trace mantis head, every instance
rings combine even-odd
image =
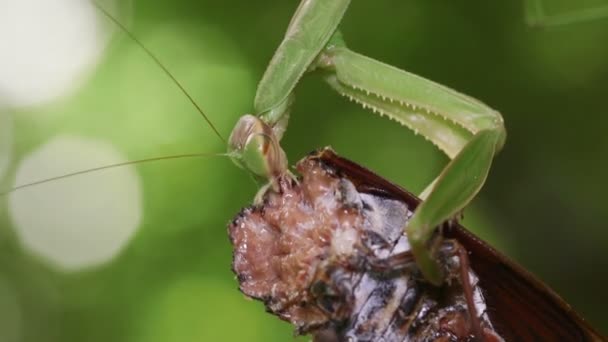
[[[274,129],[259,118],[250,114],[246,114],[240,118],[230,136],[228,144],[228,152],[232,159],[238,166],[247,170],[253,174],[256,179],[272,182],[279,176],[287,172],[287,161],[286,156],[279,143],[279,140]]]

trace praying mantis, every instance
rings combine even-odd
[[[263,146],[269,142],[268,138],[256,139],[261,137],[256,135],[256,138],[248,141],[254,145],[243,144],[243,147],[247,147],[251,148],[244,152],[251,152],[253,155],[251,159],[251,154],[240,157],[238,159],[241,164],[245,164],[245,167],[252,170],[256,174],[262,178],[268,178],[268,171],[277,171],[269,169],[276,167],[276,164],[267,162],[269,161],[264,155],[260,155],[255,153],[255,147]],[[260,108],[256,108],[255,113],[258,114],[267,114],[264,119],[268,120],[266,124],[270,123],[277,118],[271,115],[278,115],[279,119],[275,127],[280,131],[283,127],[280,126],[285,124],[285,121],[281,121],[285,119],[283,110],[287,109],[290,101],[284,102],[281,99],[277,101],[269,101],[273,103],[271,103],[270,107],[274,107],[270,110],[267,110],[270,108],[264,108],[264,106],[260,105]],[[431,282],[437,283],[441,282],[441,277],[436,271],[436,267],[433,266],[433,262],[432,249],[427,249],[425,245],[421,251],[423,258],[426,254],[427,263],[422,262],[421,267],[428,275],[428,280]],[[339,45],[343,43],[341,42],[338,36],[333,36],[335,37],[329,38],[335,43],[334,47],[341,49],[345,53],[341,57],[346,56],[346,59],[359,56],[349,51],[344,47]],[[269,90],[269,88],[277,89],[285,91],[285,89],[278,89],[281,88],[277,83],[271,82],[273,84],[267,84],[262,87],[263,84],[260,85],[259,93],[263,89]],[[487,154],[490,154],[487,161],[488,165],[494,153],[498,148],[500,144],[497,141],[492,147],[491,145],[493,144],[483,145],[487,147],[490,146],[492,151]],[[454,148],[454,156],[464,147],[469,140],[465,139],[461,139],[461,144]],[[380,101],[372,96],[368,98],[366,94],[358,94],[352,94],[355,96],[360,96],[367,101]],[[430,190],[423,194],[429,198],[440,196],[438,195],[434,195],[435,191],[429,191],[434,188],[431,185],[431,187],[426,188]],[[323,68],[331,68],[331,65],[321,63],[323,61],[318,61],[320,63],[317,67],[317,71],[323,72]],[[335,80],[333,86],[341,91],[348,91],[351,89],[343,89],[343,85],[335,82],[338,80]],[[431,218],[440,219],[436,216],[432,215],[422,215],[421,221],[422,219],[424,221]],[[476,192],[476,187],[480,187],[483,182],[482,180],[480,183],[471,184],[472,189],[471,192]],[[469,132],[463,131],[465,132],[459,132],[466,138],[471,138],[472,134]],[[495,134],[500,135],[500,126],[502,125],[497,125],[496,130],[492,129],[489,129],[495,133]],[[457,203],[453,206],[457,207],[464,206],[468,200],[468,199],[463,200],[460,204]],[[478,102],[474,100],[466,98],[465,102],[469,101],[472,106]],[[459,126],[455,125],[452,127],[439,126],[435,128],[452,129]],[[483,164],[478,170],[481,174],[485,173]],[[477,109],[482,109],[481,112],[488,109],[480,104]],[[434,124],[439,125],[442,120],[439,116]],[[446,89],[438,85],[436,89],[442,92]],[[235,152],[238,148],[233,148],[231,152],[232,156],[236,156]],[[489,110],[488,114],[491,114],[486,118],[491,118],[494,113],[492,110]],[[238,140],[232,147],[239,147]],[[272,183],[267,189],[272,189]],[[420,80],[421,83],[428,84],[424,81]],[[421,237],[422,241],[424,241],[424,237]],[[324,45],[321,49],[325,49]],[[455,97],[459,97],[459,95],[455,95]],[[424,108],[424,106],[420,106],[420,108]],[[276,134],[273,130],[272,134]],[[275,135],[275,139],[279,140],[278,139]],[[288,93],[292,91],[289,89]],[[275,109],[274,105],[277,105]],[[278,160],[281,160],[280,156]],[[405,108],[408,109],[407,105]],[[423,136],[422,131],[420,132]],[[348,42],[348,37],[346,39]],[[479,178],[476,180],[479,181]]]
[[[277,179],[287,172],[287,161],[279,142],[286,128],[293,97],[292,93],[298,81],[306,71],[319,69],[326,73],[325,80],[340,94],[419,133],[448,155],[452,161],[420,196],[424,201],[416,211],[408,227],[404,227],[419,267],[429,282],[439,286],[444,280],[437,265],[431,238],[437,226],[453,218],[472,200],[484,183],[494,156],[504,144],[506,133],[501,115],[478,101],[443,86],[353,52],[347,48],[337,28],[351,1],[302,1],[294,14],[284,39],[276,52],[258,87],[254,106],[257,117],[248,115],[241,118],[232,132],[229,143],[229,151],[235,161],[256,176],[268,182],[261,191],[278,190]]]
[[[299,235],[297,225],[273,219],[278,214],[270,214],[267,222],[263,214],[299,195],[291,194],[280,200],[275,199],[288,191],[299,181],[289,172],[286,155],[279,143],[287,128],[297,84],[307,72],[320,71],[325,81],[339,94],[382,116],[394,120],[430,141],[449,157],[450,161],[440,174],[419,196],[421,201],[403,228],[410,246],[402,265],[388,262],[397,269],[408,263],[411,254],[426,282],[439,287],[449,282],[444,260],[439,257],[444,235],[437,232],[442,224],[451,225],[483,186],[493,159],[505,143],[506,133],[502,116],[496,111],[476,100],[433,82],[354,52],[348,48],[338,28],[351,1],[304,1],[300,4],[290,22],[285,35],[268,66],[258,86],[254,102],[254,115],[247,114],[240,118],[230,136],[228,152],[236,164],[247,170],[263,184],[256,197],[253,207],[244,209],[229,226],[229,233],[235,249],[233,268],[238,277],[240,288],[247,296],[264,301],[267,310],[296,325],[298,331],[308,332],[316,330],[315,325],[326,326],[326,319],[307,320],[316,313],[307,313],[310,303],[318,300],[324,304],[324,293],[329,292],[328,298],[342,298],[344,292],[355,291],[349,283],[354,276],[345,277],[333,267],[354,270],[340,258],[341,252],[320,252],[319,259],[332,261],[328,277],[313,278],[310,284],[323,283],[315,295],[312,285],[285,295],[282,281],[290,276],[274,275],[273,262],[289,263],[285,260],[274,261],[274,245],[266,245],[270,235],[282,241],[282,234],[289,236],[287,245],[298,248],[291,237]],[[338,228],[329,238],[329,251],[340,250],[352,240],[343,237]],[[473,340],[500,339],[497,335],[488,336],[480,322],[471,323]],[[464,289],[471,322],[477,320],[472,291]],[[329,315],[338,313],[338,322],[345,322],[340,309],[329,304],[326,309]],[[340,302],[349,310],[355,308],[359,298]],[[601,335],[591,332],[584,340],[602,340]],[[464,288],[468,288],[469,273],[460,277]],[[316,273],[318,265],[297,274]],[[355,312],[344,317],[360,317],[363,313]],[[418,313],[406,311],[403,315],[417,317]],[[349,335],[361,330],[347,328]],[[339,190],[337,197],[350,197]],[[385,308],[390,302],[402,300],[384,300]],[[293,302],[299,303],[300,311],[294,308]],[[460,259],[461,266],[467,264],[464,257]],[[307,257],[303,255],[301,264],[306,264]],[[286,252],[279,246],[278,255]],[[347,259],[355,256],[346,251]],[[299,298],[300,292],[311,293]],[[525,339],[531,339],[536,333],[531,333]],[[268,278],[274,285],[267,287]],[[285,280],[287,289],[292,282]],[[315,223],[302,223],[313,227]],[[259,243],[264,247],[250,246]],[[351,327],[348,318],[345,325]],[[293,229],[294,233],[283,233]],[[338,332],[339,339],[345,338]]]

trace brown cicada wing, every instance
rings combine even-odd
[[[461,226],[456,225],[444,230],[445,237],[455,239],[469,252],[471,267],[478,276],[483,293],[488,305],[488,314],[497,331],[508,341],[607,341],[603,337],[585,322],[571,307],[548,287],[527,271],[510,260]],[[339,171],[354,184],[360,192],[379,193],[402,201],[412,208],[420,202],[414,195],[375,174],[362,166],[338,156],[332,150],[324,149],[318,153],[317,158]]]
[[[520,341],[606,341],[592,328],[562,299],[551,289],[526,270],[513,262],[471,233],[459,226],[445,232],[446,237],[454,238],[461,242],[469,252],[471,266],[479,277],[488,307],[488,313],[492,320],[495,327],[507,340]]]

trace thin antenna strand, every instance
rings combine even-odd
[[[184,87],[152,52],[129,30],[111,14],[95,1],[91,2],[108,18],[116,25],[152,59],[155,63],[172,81],[187,98],[189,101],[196,109],[224,144],[226,144],[226,141],[201,108],[186,90]]]
[[[156,157],[142,159],[118,163],[87,169],[41,180],[19,185],[8,190],[0,192],[0,196],[4,196],[15,191],[51,182],[58,180],[100,171],[129,165],[140,164],[159,161],[187,158],[208,157],[212,157],[221,156],[223,157],[231,155],[224,153],[190,153],[188,154],[181,154],[168,156]]]

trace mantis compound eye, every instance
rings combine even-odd
[[[277,139],[271,127],[255,116],[247,114],[241,117],[230,135],[228,147],[228,151],[235,163],[239,166],[253,173],[256,178],[260,178],[266,180],[270,180],[286,171],[287,167],[287,162],[285,154],[281,148]]]

